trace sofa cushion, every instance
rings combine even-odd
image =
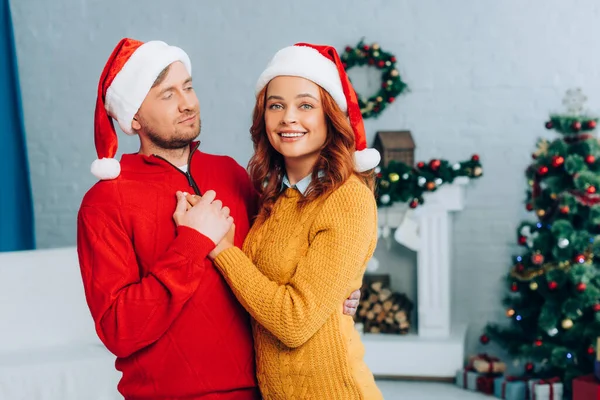
[[[67,248],[0,253],[0,320],[2,324],[0,331],[0,353],[67,345],[100,343],[94,329],[94,325],[85,298],[76,249],[76,247]]]

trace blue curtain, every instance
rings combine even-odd
[[[15,47],[9,1],[5,0],[0,0],[0,251],[7,251],[33,249],[35,247],[32,198],[21,104]]]

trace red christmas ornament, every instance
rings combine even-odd
[[[393,103],[395,100],[395,98],[393,97],[389,97],[388,99],[388,103]]]
[[[543,342],[541,339],[537,339],[534,343],[534,345],[538,347],[542,346]]]
[[[369,45],[364,45],[363,48],[364,51],[368,51],[370,49]]]
[[[533,372],[534,368],[534,364],[530,362],[529,362],[525,365],[525,369],[527,373],[529,373]]]
[[[575,259],[576,262],[581,264],[585,262],[586,260],[585,256],[582,254],[580,254],[576,256]]]
[[[548,288],[551,290],[556,290],[558,287],[558,283],[555,281],[552,281],[548,282]]]
[[[523,272],[525,269],[524,265],[520,263],[516,265],[516,271],[519,272]]]
[[[390,59],[390,61],[393,63],[397,61],[395,60],[397,60],[395,56],[392,56]]]
[[[564,214],[568,214],[570,210],[568,206],[565,205],[565,206],[560,207],[559,212],[560,210],[560,213]]]
[[[421,169],[425,166],[425,163],[421,161],[422,162],[418,162],[417,165],[418,168]]]
[[[349,46],[348,45],[345,49],[346,52],[351,52],[352,50],[353,49]]]
[[[484,334],[480,336],[480,343],[484,344],[485,345],[489,343],[490,342],[490,338],[486,335]]]
[[[548,129],[552,129],[553,128],[553,124],[552,121],[549,121],[545,123],[545,127]]]
[[[431,168],[431,169],[436,170],[441,166],[441,161],[437,159],[433,159],[435,160],[431,160],[429,164]]]
[[[577,291],[582,292],[584,292],[585,291],[587,286],[586,285],[585,283],[581,282],[576,286]]]
[[[597,125],[596,121],[592,120],[586,122],[586,129],[595,129],[596,125]]]
[[[531,258],[532,263],[538,265],[542,264],[544,260],[544,256],[542,254],[536,253],[537,254],[533,254]]]
[[[590,194],[594,194],[596,192],[596,188],[594,186],[590,186],[585,190]]]
[[[521,245],[525,245],[527,242],[527,237],[523,236],[519,236],[518,241],[519,244]]]
[[[533,209],[533,205],[531,203],[527,203],[526,205],[526,209],[529,211],[532,211]]]
[[[511,291],[513,292],[517,292],[518,290],[518,284],[515,282],[513,282],[511,286]]]
[[[479,161],[480,158],[478,154],[474,154],[471,158],[472,161],[477,161],[475,162]]]
[[[531,155],[532,159],[535,159],[533,160],[537,159],[537,155],[532,153]]]
[[[571,126],[572,130],[576,132],[580,131],[582,126],[580,122],[578,121],[574,121]]]
[[[548,167],[546,166],[541,166],[540,168],[539,166],[538,172],[540,175],[544,175],[548,173]]]
[[[383,61],[379,61],[377,65],[378,65],[379,68],[383,68],[385,66],[385,62]]]
[[[600,303],[596,304],[593,307],[594,312],[600,312]]]
[[[342,63],[343,68],[346,69],[347,69],[347,63],[343,62],[345,63]]]
[[[559,167],[564,164],[565,159],[561,156],[554,156],[552,159],[552,164],[555,168]]]
[[[410,202],[409,207],[413,209],[417,207],[419,203],[418,204],[418,200],[415,199]]]
[[[374,65],[375,64],[375,60],[371,58],[368,60],[368,64],[370,65]]]
[[[381,88],[385,88],[383,89],[387,88],[387,82],[383,82],[381,86],[383,87]]]
[[[595,353],[595,348],[593,346],[589,346],[587,350],[588,355],[594,355]]]
[[[592,155],[588,155],[587,157],[586,155],[585,162],[588,164],[593,164],[595,161],[596,160],[594,156]]]

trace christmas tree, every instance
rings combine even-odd
[[[568,387],[573,377],[591,373],[594,365],[596,340],[600,333],[600,254],[597,250],[600,246],[600,173],[600,145],[594,133],[598,119],[582,111],[586,97],[578,90],[569,90],[563,102],[567,107],[567,113],[552,114],[545,128],[558,132],[559,137],[551,141],[539,139],[532,163],[525,171],[528,182],[526,209],[536,214],[537,222],[521,222],[517,230],[517,241],[523,248],[520,255],[515,257],[507,277],[508,294],[504,300],[510,324],[488,324],[486,332],[481,338],[482,344],[492,340],[498,343],[516,359],[525,362],[526,373],[533,373],[537,363],[536,372],[543,376],[559,376]]]

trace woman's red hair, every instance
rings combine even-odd
[[[327,137],[317,161],[312,171],[312,180],[306,191],[305,195],[299,203],[300,208],[322,196],[328,196],[353,175],[358,176],[370,189],[374,191],[374,175],[372,170],[362,173],[355,172],[354,167],[355,136],[347,117],[341,110],[327,91],[319,87],[322,105],[327,125]],[[252,182],[260,197],[260,209],[257,220],[263,220],[269,216],[277,199],[282,192],[282,183],[285,172],[284,157],[274,149],[268,139],[265,126],[265,112],[267,84],[258,95],[253,114],[253,123],[250,129],[251,136],[254,146],[254,153],[249,163],[249,171]],[[320,178],[319,171],[324,171]]]

